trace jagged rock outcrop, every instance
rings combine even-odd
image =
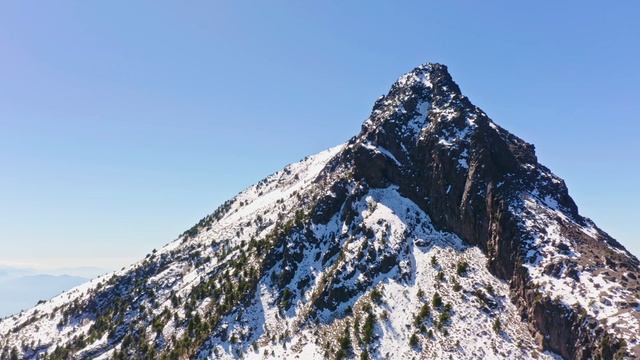
[[[617,242],[579,214],[564,182],[538,163],[533,146],[504,130],[463,95],[443,64],[424,64],[401,77],[386,95],[377,100],[360,133],[344,144],[289,166],[236,196],[168,245],[127,269],[105,276],[0,323],[0,357],[16,354],[26,358],[129,358],[133,357],[198,358],[328,358],[549,358],[556,355],[569,359],[639,358],[640,354],[640,262]]]

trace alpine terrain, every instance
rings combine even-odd
[[[579,212],[563,181],[537,161],[534,147],[499,126],[462,94],[443,64],[425,64],[400,77],[387,94],[376,101],[359,134],[340,145],[290,165],[235,196],[170,243],[127,268],[102,276],[0,322],[0,352],[2,359],[108,359],[238,359],[348,359],[627,359],[640,357],[640,262],[621,245]]]

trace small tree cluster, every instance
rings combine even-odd
[[[462,286],[461,285],[458,281],[454,279],[453,284],[453,288],[452,286],[453,291],[458,292],[462,290]]]
[[[496,333],[500,333],[502,328],[501,323],[499,319],[500,318],[496,318],[493,324],[493,329]]]
[[[372,301],[378,304],[382,302],[383,294],[382,290],[377,287],[371,291],[371,297]]]
[[[426,304],[423,304],[418,313],[415,317],[415,325],[419,327],[424,321],[426,319],[429,317],[431,310],[428,303],[424,303]]]
[[[438,320],[436,325],[439,330],[442,330],[447,323],[450,319],[451,318],[452,306],[449,302],[443,308],[442,312],[439,315]]]
[[[338,340],[338,349],[335,356],[336,360],[346,359],[351,355],[352,351],[352,344],[350,334],[350,325],[348,321],[344,330],[343,334]]]
[[[443,303],[442,298],[438,292],[435,292],[432,298],[432,304],[434,308],[439,308],[441,307]]]
[[[466,261],[462,260],[464,261],[460,261],[457,263],[456,270],[457,274],[460,276],[464,275],[468,271],[469,265]]]
[[[371,312],[369,312],[365,318],[365,322],[362,328],[362,339],[365,344],[371,344],[372,340],[373,340],[374,332],[375,320],[376,322],[375,315]]]
[[[409,343],[410,347],[414,348],[418,346],[419,341],[418,337],[415,333],[413,334],[412,334],[409,340]]]

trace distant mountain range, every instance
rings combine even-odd
[[[40,270],[24,267],[7,266],[0,265],[0,318],[14,314],[32,307],[40,300],[47,300],[59,294],[85,282],[90,279],[98,275],[106,272],[106,270],[92,267],[58,268],[54,269]]]
[[[0,276],[0,317],[4,317],[32,307],[40,300],[47,300],[59,294],[87,281],[88,278],[66,275],[56,275],[40,274],[38,275],[26,275],[11,277],[4,277]]]

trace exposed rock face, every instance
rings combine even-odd
[[[550,244],[563,259],[549,259],[544,273],[555,278],[570,278],[576,282],[580,281],[579,274],[607,273],[609,281],[617,283],[623,278],[627,296],[619,300],[618,310],[638,320],[638,260],[613,239],[581,217],[563,181],[537,162],[533,146],[510,134],[493,123],[481,110],[474,106],[463,96],[443,65],[421,66],[403,77],[384,98],[378,100],[371,116],[360,135],[352,140],[357,171],[370,185],[399,184],[401,193],[421,206],[439,228],[458,234],[462,239],[483,249],[489,257],[489,268],[493,274],[510,282],[515,302],[519,304],[523,314],[543,336],[543,344],[567,358],[607,357],[622,348],[620,339],[604,338],[605,329],[581,307],[572,308],[544,297],[548,295],[531,280],[526,266],[532,261],[526,256],[532,249],[528,240],[543,237],[550,223],[558,227],[558,238],[565,241]],[[532,226],[523,226],[523,217],[539,215],[520,208],[530,195],[559,212]],[[639,337],[638,328],[631,327],[623,331],[630,337]],[[595,301],[611,301],[601,297]]]
[[[545,358],[556,354],[568,359],[640,358],[640,263],[619,244],[580,214],[563,181],[537,162],[534,147],[498,126],[462,94],[443,64],[426,64],[401,77],[386,95],[377,100],[360,133],[346,144],[291,165],[241,193],[169,245],[126,270],[105,277],[0,323],[0,348],[7,357],[13,349],[25,357],[138,357],[161,354],[170,357],[274,357],[469,358]]]

